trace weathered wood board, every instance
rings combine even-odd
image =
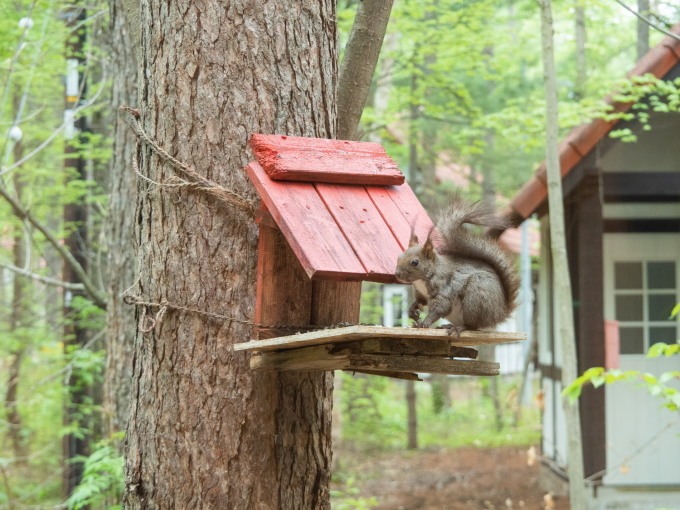
[[[405,179],[394,160],[389,156],[381,145],[376,143],[299,137],[293,136],[252,134],[249,143],[257,160],[272,179],[278,180],[370,185],[401,185]]]
[[[397,258],[402,251],[388,224],[372,202],[370,196],[363,187],[345,186],[336,186],[328,184],[316,184],[315,187],[320,197],[364,267],[368,278],[374,281],[391,280],[396,269]]]
[[[513,333],[490,331],[463,331],[460,336],[450,335],[443,329],[419,328],[408,328],[375,326],[355,325],[346,327],[319,330],[263,340],[254,340],[233,345],[236,351],[247,350],[263,352],[293,349],[310,346],[328,344],[337,344],[377,338],[411,339],[415,341],[436,339],[448,345],[461,346],[474,346],[522,341],[526,339],[526,333]]]
[[[432,228],[432,222],[413,192],[406,183],[399,186],[369,186],[275,181],[270,178],[259,163],[251,162],[246,168],[246,172],[256,188],[264,206],[272,216],[310,278],[343,281],[373,281],[385,283],[397,283],[394,274],[398,257],[407,246],[411,231],[424,239]]]
[[[439,357],[426,356],[392,355],[370,354],[356,351],[348,347],[338,348],[327,344],[297,349],[277,352],[262,352],[253,354],[250,363],[251,368],[258,370],[290,371],[343,370],[371,371],[377,375],[383,375],[382,372],[389,373],[425,373],[459,375],[494,376],[499,374],[499,363],[473,360],[457,360]]]

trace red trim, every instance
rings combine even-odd
[[[590,123],[576,127],[567,136],[560,146],[561,176],[565,176],[612,130],[617,121],[607,122],[599,118]],[[644,56],[627,76],[639,76],[650,73],[659,78],[665,76],[680,60],[680,41],[672,37],[668,36]],[[547,199],[547,193],[545,169],[545,162],[541,162],[534,175],[513,198],[509,208],[519,214],[523,219],[529,217]],[[614,106],[616,112],[625,112],[633,106],[629,103],[615,103],[609,95],[604,101]],[[673,33],[680,34],[680,23],[672,28]]]

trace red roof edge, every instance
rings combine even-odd
[[[560,145],[559,152],[562,178],[568,174],[613,128],[618,121],[605,121],[601,119],[596,119],[590,123],[573,128]],[[626,76],[641,76],[649,73],[658,78],[665,76],[680,60],[680,40],[667,36],[639,60],[636,65]],[[525,219],[535,212],[547,197],[545,160],[537,168],[534,175],[520,190],[513,198],[510,204],[510,209]],[[633,104],[616,102],[608,95],[604,100],[613,106],[615,112],[624,112],[630,109]],[[680,22],[671,29],[673,33],[680,34]]]

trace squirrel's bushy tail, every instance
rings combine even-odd
[[[510,313],[516,306],[516,301],[519,288],[519,280],[512,261],[507,253],[501,248],[496,240],[474,232],[463,225],[467,223],[502,230],[512,226],[509,220],[499,216],[492,204],[484,201],[471,203],[456,194],[452,199],[451,204],[439,217],[436,227],[438,235],[442,242],[441,253],[454,257],[461,257],[480,261],[490,266],[499,277],[506,297],[507,312]]]

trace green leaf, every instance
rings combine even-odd
[[[659,342],[652,345],[649,349],[647,353],[647,358],[653,358],[658,357],[665,353],[667,344],[663,342]]]

